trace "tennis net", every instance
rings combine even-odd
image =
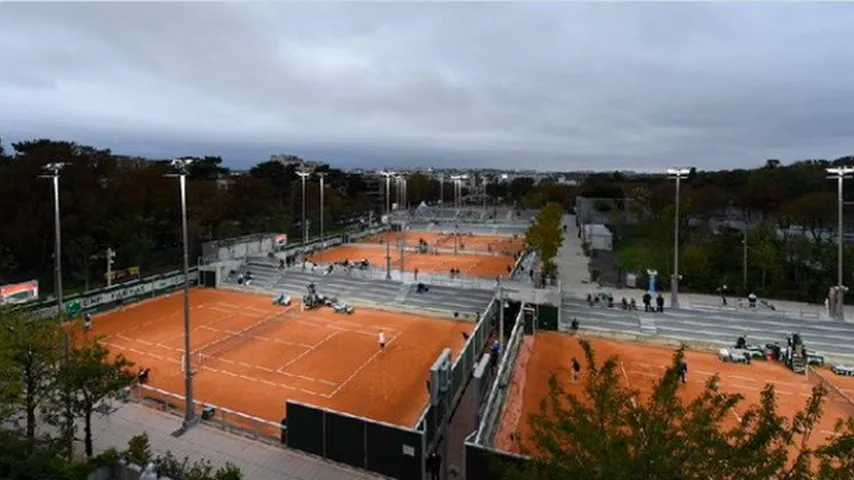
[[[192,354],[195,368],[211,360],[219,357],[230,351],[243,345],[263,333],[269,329],[271,330],[278,326],[277,322],[282,320],[290,311],[290,307],[283,312],[279,312],[263,317],[256,322],[234,333],[213,341],[203,346]]]
[[[808,374],[810,382],[814,385],[820,385],[824,387],[827,392],[826,400],[844,411],[850,416],[854,416],[854,400],[831,381],[826,378],[827,372],[819,372],[815,369],[809,368]]]

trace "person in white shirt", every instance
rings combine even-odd
[[[380,329],[378,336],[378,343],[379,341],[380,350],[383,350],[385,346],[386,342],[386,338],[384,332]]]

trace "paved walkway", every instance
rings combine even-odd
[[[574,215],[565,215],[563,221],[566,226],[565,238],[557,257],[562,290],[564,297],[579,298],[586,298],[587,294],[602,291],[606,291],[612,294],[617,302],[622,298],[635,298],[639,305],[644,291],[640,289],[624,288],[620,289],[607,287],[603,288],[599,284],[590,282],[588,268],[589,258],[583,254]],[[724,308],[720,297],[716,295],[693,293],[679,293],[680,307],[687,309],[700,309],[719,308],[730,311],[747,310],[746,300],[738,297],[728,297],[728,306]],[[824,305],[784,300],[766,300],[775,307],[776,311],[786,316],[811,320],[821,320],[830,321]],[[846,321],[854,324],[854,305],[846,305]],[[766,306],[750,310],[771,312]],[[669,292],[662,292],[669,304],[670,296]]]
[[[238,466],[248,480],[280,480],[376,479],[381,477],[335,464],[290,450],[268,445],[235,435],[204,425],[198,425],[180,437],[174,437],[170,434],[181,426],[181,418],[134,403],[123,404],[115,403],[120,409],[108,415],[94,415],[93,420],[94,449],[99,453],[111,447],[121,450],[126,449],[128,440],[133,436],[147,432],[155,456],[170,451],[179,459],[188,456],[191,462],[203,458],[209,460],[216,468],[230,462]]]

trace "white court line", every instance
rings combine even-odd
[[[275,371],[278,373],[284,373],[283,371],[287,368],[303,358],[303,357],[312,352],[332,338],[341,332],[333,331],[318,343],[308,348],[303,352],[281,366]]]
[[[360,366],[342,383],[330,394],[326,398],[332,398],[358,374],[378,356],[386,349],[378,349],[374,354],[370,357]],[[392,342],[398,338],[398,335],[390,339],[386,344],[386,348],[390,346]]]

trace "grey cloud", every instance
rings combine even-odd
[[[842,4],[385,4],[0,4],[0,134],[6,141],[38,136],[70,139],[127,153],[162,156],[190,153],[222,153],[233,166],[244,167],[277,152],[295,152],[347,166],[428,165],[527,167],[546,169],[632,168],[651,170],[678,163],[710,168],[756,165],[771,157],[789,160],[848,155],[854,126],[854,65],[846,30],[854,15],[854,6]]]

